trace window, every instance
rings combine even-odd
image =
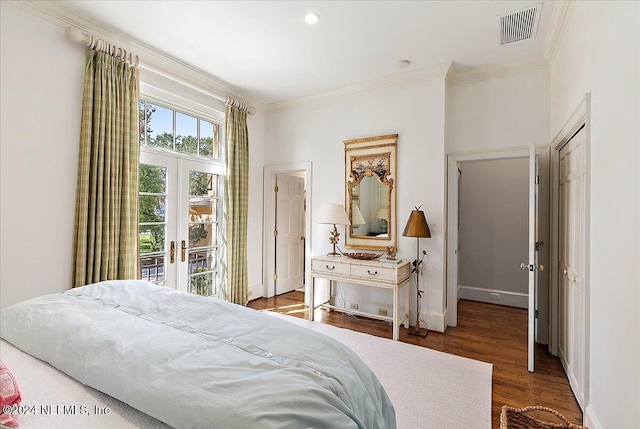
[[[202,295],[218,295],[222,274],[219,262],[223,256],[220,244],[222,240],[221,233],[222,181],[224,166],[220,159],[220,123],[214,118],[209,119],[196,115],[189,114],[143,99],[140,104],[140,134],[141,148],[140,171],[139,243],[141,272],[142,278],[158,284]]]
[[[141,145],[160,148],[182,153],[194,155],[217,161],[219,157],[220,135],[220,125],[216,123],[185,114],[180,112],[145,100],[140,100],[140,141]]]

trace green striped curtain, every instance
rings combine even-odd
[[[75,233],[73,279],[74,287],[105,280],[138,278],[137,234],[138,220],[139,120],[139,90],[138,69],[110,55],[89,49],[87,55],[83,100],[75,221]]]
[[[248,194],[249,160],[249,147],[247,125],[247,110],[233,106],[227,105],[225,126],[226,130],[226,159],[227,173],[225,177],[225,204],[227,212],[226,227],[227,257],[227,269],[226,300],[237,304],[246,305],[248,301],[248,277],[247,244]]]

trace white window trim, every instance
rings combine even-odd
[[[216,289],[218,298],[225,299],[227,288],[226,281],[227,277],[226,248],[226,214],[224,186],[224,177],[226,173],[225,153],[226,147],[225,112],[181,96],[169,91],[141,82],[140,87],[140,99],[164,107],[219,125],[220,129],[218,153],[218,158],[214,159],[146,145],[141,141],[140,146],[140,152],[157,153],[178,158],[210,163],[220,169],[220,173],[217,173],[220,179],[219,190],[220,206],[218,224],[219,224],[217,240],[219,244],[218,247],[217,264],[220,268],[217,275],[219,282]]]

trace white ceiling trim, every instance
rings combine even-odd
[[[569,0],[567,1],[559,1],[555,2],[553,11],[543,50],[543,55],[551,65],[554,60],[558,44],[570,15],[576,0]]]
[[[53,2],[27,0],[9,2],[13,5],[63,28],[73,25],[84,31],[105,39],[139,55],[143,63],[202,89],[222,95],[230,95],[254,105],[258,111],[273,113],[313,104],[322,103],[377,90],[411,85],[419,82],[436,79],[445,79],[447,84],[451,86],[498,78],[513,74],[542,69],[549,67],[549,59],[553,59],[555,49],[574,1],[556,2],[552,17],[551,27],[545,40],[544,56],[523,59],[505,63],[473,67],[458,72],[454,69],[451,62],[409,71],[363,83],[356,84],[315,95],[267,104],[258,103],[250,99],[242,90],[136,40],[105,24],[89,19]]]
[[[252,105],[259,111],[264,111],[264,105],[251,100],[239,89],[147,45],[125,35],[111,27],[79,15],[53,2],[25,0],[27,1],[11,1],[10,4],[62,28],[72,25],[77,27],[83,31],[104,39],[138,55],[143,63],[204,90],[224,96],[228,95]]]
[[[267,114],[279,112],[296,108],[307,105],[329,102],[348,97],[384,89],[406,86],[425,81],[437,79],[445,79],[451,67],[451,62],[447,63],[426,67],[358,84],[347,86],[312,96],[266,104],[266,110]]]
[[[448,80],[450,86],[454,86],[486,80],[504,77],[515,74],[549,68],[549,64],[545,58],[543,56],[521,59],[509,62],[484,66],[473,67],[462,71],[454,71]]]

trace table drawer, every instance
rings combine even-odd
[[[328,261],[316,260],[312,260],[312,271],[328,274],[339,275],[343,275],[348,276],[350,273],[350,265],[347,263]]]
[[[363,278],[380,281],[391,282],[397,282],[397,271],[395,268],[391,268],[375,266],[358,265],[354,264],[351,268],[351,275]]]

